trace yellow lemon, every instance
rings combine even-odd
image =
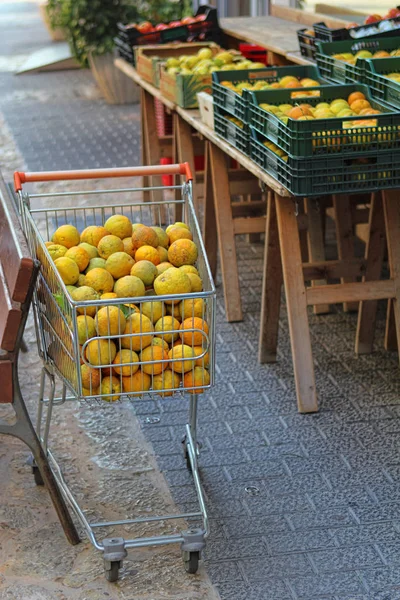
[[[80,242],[80,236],[78,230],[72,225],[66,224],[68,225],[63,225],[58,228],[53,235],[52,240],[55,244],[62,245],[69,249],[74,246],[77,246]]]
[[[104,227],[110,235],[114,235],[118,237],[122,240],[132,235],[132,226],[131,222],[127,216],[117,214],[112,216],[105,222]]]

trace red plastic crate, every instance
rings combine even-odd
[[[267,49],[255,44],[241,43],[239,45],[239,50],[243,55],[246,59],[251,60],[255,62],[260,62],[266,65],[268,64],[267,59]]]
[[[172,135],[172,115],[168,114],[163,103],[158,99],[154,97],[154,101],[156,120],[156,131],[158,137],[163,137],[167,135]]]

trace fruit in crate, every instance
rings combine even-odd
[[[265,68],[265,64],[248,61],[242,54],[235,50],[222,50],[215,54],[210,48],[202,48],[194,55],[182,55],[178,57],[170,57],[165,60],[164,66],[168,74],[174,77],[179,74],[184,75],[207,75],[215,71],[224,70],[231,70],[254,69]]]
[[[203,298],[181,299],[178,295],[202,292],[203,282],[197,267],[198,249],[189,226],[183,222],[172,223],[167,227],[149,227],[141,223],[132,223],[125,215],[114,214],[101,225],[90,225],[81,232],[72,224],[64,224],[55,231],[51,241],[46,243],[47,251],[67,289],[72,301],[81,304],[76,309],[77,334],[80,352],[82,395],[87,396],[103,395],[105,400],[115,401],[123,394],[140,395],[151,389],[161,391],[165,388],[181,389],[184,384],[182,374],[193,372],[192,378],[187,377],[185,387],[193,387],[200,394],[203,381],[206,387],[209,382],[208,372],[199,379],[200,372],[193,369],[207,369],[209,365],[207,345],[209,327],[206,319],[207,307]],[[144,301],[146,293],[167,297],[177,295],[176,299],[166,299],[162,301]],[[55,294],[57,304],[65,309],[65,303]],[[72,319],[68,313],[65,318],[71,327]],[[135,303],[136,298],[144,299]]]
[[[241,95],[242,95],[244,88],[250,91],[254,91],[270,89],[279,89],[300,88],[315,87],[320,86],[319,82],[311,78],[302,78],[288,75],[278,79],[276,82],[270,82],[263,80],[259,80],[251,82],[246,81],[237,83],[230,81],[222,81],[221,85]],[[307,96],[319,96],[319,90],[311,90],[309,91],[302,91],[300,95]]]
[[[400,55],[400,49],[396,49],[389,52],[384,50],[378,50],[374,53],[368,50],[360,50],[355,53],[341,53],[333,54],[332,57],[340,61],[345,62],[349,64],[355,65],[358,58],[359,59],[365,59],[374,58],[376,59],[381,58],[394,57]]]

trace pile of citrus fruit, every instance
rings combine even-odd
[[[319,82],[310,78],[300,78],[293,76],[287,75],[274,82],[268,82],[264,80],[257,80],[257,82],[240,82],[236,84],[231,81],[222,81],[221,85],[241,95],[244,89],[251,91],[265,90],[270,89],[276,89],[303,88],[320,86]],[[311,96],[319,96],[319,90],[311,90],[309,91],[301,91],[297,93],[295,92],[292,97]]]
[[[368,50],[361,50],[355,53],[341,53],[333,54],[332,57],[343,62],[354,65],[356,64],[357,59],[383,58],[400,56],[400,49],[396,49],[389,52],[383,50],[379,50],[373,53]]]
[[[198,252],[191,230],[185,223],[178,222],[164,229],[131,222],[125,215],[114,214],[101,226],[88,226],[80,234],[75,226],[68,224],[60,226],[45,246],[72,299],[83,304],[77,310],[76,325],[81,354],[81,378],[84,396],[104,396],[107,401],[116,401],[121,394],[138,395],[153,389],[164,395],[172,395],[173,391],[183,386],[193,393],[201,393],[203,387],[209,384],[208,328],[205,301],[201,298],[173,299],[173,295],[184,295],[203,291],[203,282],[196,267]],[[116,300],[105,305],[92,303],[99,300]],[[152,300],[143,300],[144,296],[153,296]],[[154,296],[165,296],[156,302]],[[135,305],[134,298],[142,298]]]

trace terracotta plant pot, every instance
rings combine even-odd
[[[65,41],[66,39],[63,29],[59,28],[52,29],[47,11],[47,7],[48,3],[45,1],[39,4],[39,10],[43,21],[50,36],[53,41]]]
[[[89,55],[89,62],[92,73],[96,82],[99,87],[104,98],[108,104],[122,104],[135,103],[139,102],[140,94],[140,88],[114,65],[114,55],[111,53],[100,56]]]

